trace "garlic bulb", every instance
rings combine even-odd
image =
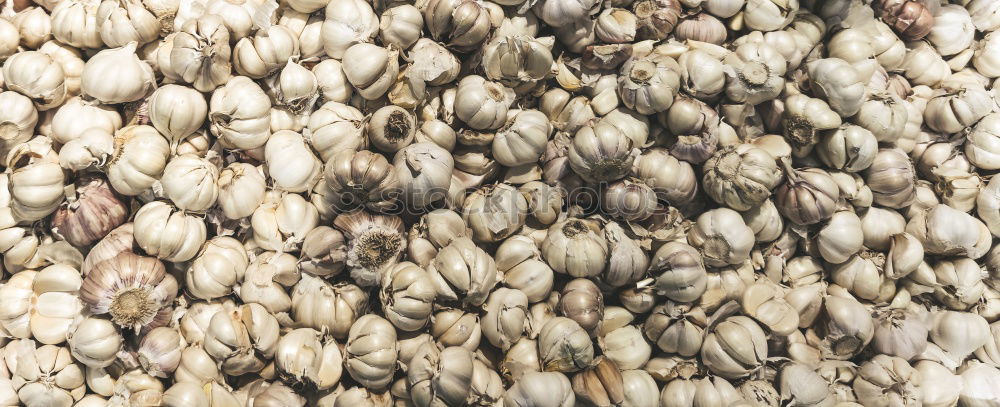
[[[869,167],[873,162],[878,151],[878,141],[872,132],[860,126],[844,125],[837,129],[825,132],[821,137],[816,149],[821,161],[832,168],[841,169],[848,172],[859,172]]]
[[[165,271],[163,264],[155,258],[139,256],[130,252],[123,252],[110,259],[95,265],[87,275],[80,289],[80,297],[94,315],[110,314],[112,321],[120,327],[138,330],[154,321],[163,310],[173,302],[178,290],[177,281]]]
[[[874,322],[866,308],[855,299],[829,295],[824,298],[824,309],[826,321],[823,327],[825,335],[819,349],[825,357],[838,360],[846,360],[861,352],[871,341],[874,335]]]
[[[658,293],[674,301],[689,302],[700,297],[705,291],[707,287],[707,277],[700,252],[695,248],[680,242],[668,242],[660,247],[655,253],[651,260],[650,267],[650,272],[656,278],[654,286]]]
[[[636,157],[631,170],[631,175],[642,180],[653,188],[659,199],[669,202],[674,205],[682,206],[694,201],[699,186],[693,167],[685,161],[681,161],[669,154],[666,150],[659,148],[651,148]]]
[[[379,109],[373,114],[368,123],[368,137],[373,146],[385,152],[393,153],[410,144],[413,140],[416,128],[416,121],[412,114],[400,107],[391,105]]]
[[[836,208],[836,200],[839,196],[839,188],[827,172],[816,168],[809,168],[796,170],[789,167],[786,173],[787,180],[775,192],[775,203],[779,210],[789,221],[801,225],[807,225],[814,224],[827,219],[832,216]]]
[[[637,38],[641,40],[665,40],[678,24],[678,20],[682,11],[681,5],[678,0],[640,0],[632,3],[632,10],[638,21]]]
[[[430,329],[430,333],[441,346],[455,346],[464,348],[469,350],[476,349],[480,344],[482,331],[478,314],[464,312],[460,309],[446,308],[437,312],[432,318],[432,323]]]
[[[985,319],[978,315],[972,313],[952,311],[940,311],[934,313],[931,318],[930,340],[942,349],[960,359],[965,357],[984,345],[990,340],[990,329]]]
[[[315,156],[302,135],[288,130],[280,130],[269,137],[264,148],[265,168],[276,189],[291,192],[304,192],[312,189],[322,173],[322,162]]]
[[[0,114],[0,145],[0,153],[5,157],[12,148],[29,140],[34,134],[34,129],[38,121],[38,113],[31,99],[16,92],[7,91],[0,93],[0,101],[6,108]],[[64,143],[65,142],[57,139],[55,140]]]
[[[298,265],[302,270],[313,275],[322,277],[336,275],[343,271],[347,258],[345,238],[342,233],[332,228],[324,226],[317,226],[307,233],[302,243]]]
[[[618,82],[618,93],[624,105],[640,114],[648,115],[665,111],[672,105],[674,97],[680,87],[680,67],[674,58],[654,52],[644,57],[630,59],[622,67]]]
[[[342,373],[342,356],[336,342],[313,329],[307,328],[298,328],[283,335],[276,345],[275,358],[275,365],[280,375],[287,377],[295,382],[311,384],[321,391],[333,387],[340,380]]]
[[[332,192],[337,206],[347,209],[351,209],[361,206],[377,211],[390,209],[394,207],[400,193],[400,188],[395,169],[383,156],[366,151],[343,150],[333,155],[328,161],[325,169],[326,185]]]
[[[861,74],[845,61],[838,58],[828,58],[811,62],[806,65],[809,75],[810,89],[821,98],[825,99],[832,110],[845,117],[852,116],[858,112],[867,95]]]
[[[381,302],[387,318],[396,328],[406,331],[416,331],[428,324],[432,311],[431,307],[436,295],[436,289],[428,273],[422,268],[412,263],[406,262],[401,262],[388,269],[382,284],[380,295]]]
[[[763,150],[756,148],[748,144],[742,144],[735,147],[729,147],[715,153],[705,164],[705,174],[703,180],[706,192],[712,199],[735,210],[744,211],[756,206],[765,200],[770,194],[770,190],[776,187],[781,178],[781,173],[775,160]]]
[[[238,74],[256,79],[268,76],[276,72],[287,63],[289,59],[299,55],[299,43],[298,38],[292,30],[280,25],[273,25],[266,28],[257,30],[252,38],[242,38],[238,40],[232,50],[233,54],[233,67]]]
[[[801,94],[795,94],[785,99],[781,125],[783,134],[790,144],[801,149],[808,149],[819,141],[819,133],[825,130],[837,129],[842,123],[839,115],[826,104],[823,100],[809,97]]]
[[[512,110],[507,113],[508,118],[502,128],[498,129],[492,141],[491,150],[498,163],[510,167],[529,164],[537,161],[544,154],[545,145],[552,131],[552,127],[545,115],[537,110]]]
[[[906,224],[906,232],[917,238],[923,245],[927,253],[946,255],[961,255],[976,259],[985,255],[989,248],[991,236],[986,225],[972,216],[954,209],[946,205],[938,205],[927,211],[916,215]]]
[[[136,213],[135,220],[135,241],[147,253],[168,261],[186,261],[192,259],[205,241],[206,235],[206,226],[202,220],[194,216],[187,214],[168,203],[155,201],[142,206]]]
[[[30,339],[23,339],[8,343],[4,348],[4,352],[7,356],[7,368],[11,371],[13,380],[21,384],[16,394],[24,406],[72,406],[75,400],[74,395],[81,397],[86,392],[84,370],[82,366],[74,362],[67,348],[51,345],[40,346]]]
[[[560,317],[555,317],[546,322],[538,336],[539,355],[543,364],[544,371],[572,372],[580,370],[591,363],[594,357],[593,346],[589,337],[576,322],[568,318]]]
[[[568,152],[569,166],[578,174],[586,180],[593,182],[605,182],[620,179],[628,172],[637,154],[633,141],[619,128],[610,123],[603,121],[598,122],[582,127],[574,136]]]
[[[451,174],[454,167],[454,159],[448,151],[436,145],[428,143],[414,143],[397,152],[393,159],[393,163],[402,188],[404,200],[415,207],[423,207],[444,197],[451,182]]]
[[[514,96],[511,90],[498,83],[488,81],[482,77],[471,75],[462,79],[459,83],[455,99],[455,111],[456,117],[464,122],[472,128],[478,130],[488,130],[501,128],[507,119],[509,106],[513,102]]]
[[[694,226],[688,234],[688,241],[692,246],[701,250],[706,266],[717,267],[739,264],[748,259],[754,240],[754,232],[744,224],[738,212],[726,208],[707,211],[699,216]]]
[[[875,351],[891,356],[895,356],[909,360],[922,353],[927,348],[929,328],[920,314],[909,309],[895,309],[888,311],[876,318],[876,322],[872,347]]]
[[[119,48],[107,49],[99,52],[88,60],[84,68],[81,80],[81,91],[85,94],[104,103],[113,104],[135,101],[146,96],[151,90],[154,79],[153,71],[147,63],[139,59],[135,54],[136,44],[130,43]],[[117,79],[113,81],[105,80],[109,75]]]
[[[596,276],[604,270],[608,255],[607,243],[600,227],[595,221],[580,219],[570,219],[555,224],[549,228],[549,232],[540,248],[542,256],[556,272],[568,274],[574,277],[585,277]]]
[[[411,363],[407,373],[407,382],[410,388],[410,397],[415,406],[446,405],[461,405],[469,396],[474,366],[472,352],[460,347],[447,347],[440,349],[435,345],[430,343],[423,346],[418,350]]]
[[[161,26],[156,17],[138,0],[102,0],[97,10],[96,20],[102,41],[109,47],[122,47],[131,42],[137,42],[139,46],[159,38]]]
[[[348,239],[347,265],[351,270],[351,275],[359,284],[367,286],[378,285],[381,277],[386,269],[396,263],[406,247],[406,241],[403,236],[403,223],[398,217],[392,216],[373,215],[363,211],[357,211],[339,215],[334,221],[334,226],[343,231]]]
[[[376,389],[386,388],[391,383],[396,364],[396,332],[394,327],[386,320],[376,315],[369,314],[361,317],[352,325],[345,349],[344,365],[349,374],[356,380],[367,388]]]
[[[915,198],[914,180],[916,175],[912,162],[900,149],[880,149],[871,165],[865,172],[865,181],[872,190],[875,203],[892,208],[902,208],[911,204]]]
[[[360,0],[353,0],[344,2],[329,2],[325,8],[325,20],[322,25],[321,35],[326,54],[333,58],[343,61],[348,60],[345,53],[351,46],[360,43],[368,43],[375,37],[379,28],[379,19],[372,9],[372,5]]]
[[[279,338],[278,323],[274,316],[261,305],[254,303],[249,303],[234,309],[218,311],[211,319],[211,323],[207,331],[203,345],[207,353],[219,362],[221,370],[226,374],[235,375],[257,372],[264,368],[264,361],[272,358],[276,350]]]
[[[61,2],[51,11],[52,29],[52,36],[59,41],[74,47],[83,48],[99,48],[104,44],[101,38],[101,31],[98,24],[97,12],[101,1],[95,0],[81,0]]]
[[[735,102],[742,102],[755,105],[778,96],[784,84],[784,76],[786,68],[786,63],[783,56],[771,46],[763,43],[747,43],[737,47],[733,53],[727,55],[723,61],[727,78],[726,95]]]
[[[291,306],[291,299],[287,293],[287,288],[296,284],[299,280],[300,274],[296,267],[296,258],[290,254],[274,252],[264,252],[256,257],[247,268],[241,285],[234,288],[240,299],[247,303],[253,302],[264,306],[267,311],[273,314],[282,316],[286,315]]]
[[[65,177],[58,161],[58,157],[53,150],[52,141],[46,137],[40,136],[18,145],[8,153],[4,162],[7,168],[8,180],[9,206],[12,214],[18,221],[34,221],[44,218],[56,210],[65,197],[64,187]]]
[[[67,96],[66,82],[66,76],[61,66],[54,62],[53,58],[46,54],[35,51],[25,51],[13,55],[5,60],[2,69],[4,83],[10,90],[15,91],[32,99],[38,109],[43,111],[51,109],[61,105]],[[140,68],[140,74],[135,79],[140,81],[149,79],[139,86],[148,86],[152,77],[151,72],[146,77]]]
[[[768,353],[764,331],[750,318],[739,316],[734,316],[726,319],[718,324],[706,334],[701,351],[701,356],[704,364],[711,372],[722,377],[734,379],[745,376],[761,366]],[[735,346],[730,344],[744,342],[744,346]],[[744,341],[750,341],[747,345]]]
[[[207,160],[192,154],[186,154],[175,157],[169,161],[165,168],[160,180],[164,193],[179,209],[194,211],[204,211],[215,205],[216,200],[219,194],[218,180],[219,176],[219,170],[216,165]]]
[[[168,327],[158,327],[145,334],[140,342],[137,352],[139,361],[146,372],[155,377],[166,377],[178,367],[183,349],[186,345],[176,329]]]
[[[224,85],[215,90],[212,94],[209,105],[209,118],[211,131],[226,147],[242,149],[256,149],[264,146],[270,136],[270,118],[271,102],[260,86],[249,78],[241,76],[230,78],[226,77]]]
[[[89,317],[75,322],[67,336],[68,345],[73,357],[90,368],[101,368],[109,366],[116,360],[117,353],[122,349],[123,339],[110,320],[93,317]]]
[[[210,14],[186,22],[174,38],[169,57],[170,67],[183,82],[190,83],[196,89],[202,92],[214,91],[219,86],[224,85],[228,88],[231,83],[230,42],[230,32],[225,25],[226,21],[218,15]],[[213,102],[216,97],[213,93]]]
[[[909,112],[904,101],[893,95],[881,93],[872,93],[867,101],[863,102],[854,120],[857,125],[870,131],[879,142],[893,142],[899,139],[901,133],[903,133],[909,119]]]
[[[372,44],[360,43],[352,46],[344,51],[342,62],[343,69],[346,77],[361,97],[368,100],[374,100],[385,94],[394,83],[399,72],[398,59],[398,51],[391,48],[387,49]]]
[[[823,259],[834,264],[839,264],[845,262],[854,254],[860,251],[864,242],[864,235],[862,229],[862,221],[856,214],[850,211],[838,211],[833,214],[830,219],[817,235],[817,247]]]
[[[506,184],[497,184],[491,187],[487,186],[475,191],[465,201],[463,211],[463,218],[473,232],[472,236],[476,241],[492,242],[499,241],[514,233],[524,224],[527,212],[527,203],[523,195],[513,186]]]
[[[246,163],[233,163],[220,171],[217,177],[218,195],[216,200],[224,215],[230,219],[240,219],[251,215],[263,202],[265,197],[266,181],[258,168]]]
[[[566,407],[575,405],[576,398],[569,379],[563,374],[558,372],[527,372],[507,390],[504,396],[504,405],[510,407],[547,406]]]
[[[393,7],[386,10],[381,14],[379,21],[379,36],[383,43],[390,44],[400,49],[407,49],[420,39],[424,23],[423,17],[418,8],[408,4]]]
[[[922,2],[915,1],[885,0],[881,0],[873,5],[877,15],[896,30],[905,40],[913,41],[921,39],[929,33],[933,26],[934,22],[934,13],[927,8]]]
[[[474,305],[480,305],[485,301],[488,294],[497,283],[500,277],[496,267],[495,261],[480,248],[476,247],[469,238],[457,238],[439,251],[433,262],[429,265],[427,270],[438,292],[438,298],[453,300],[460,300],[464,303]]]
[[[642,367],[649,359],[652,350],[650,345],[646,342],[641,331],[635,325],[626,325],[626,326],[616,329],[599,338],[599,344],[605,357],[613,361],[619,366],[624,369],[636,369]]]
[[[508,36],[504,37],[496,37],[487,44],[483,52],[483,64],[487,78],[512,86],[526,84],[543,79],[548,75],[552,68],[553,64],[551,52],[552,39],[537,39],[525,36]]]
[[[191,88],[171,84],[159,88],[153,92],[149,99],[148,113],[150,124],[169,140],[173,148],[182,140],[201,128],[207,115],[208,105],[203,95]]]
[[[973,125],[995,109],[995,103],[983,88],[973,87],[965,87],[955,91],[941,94],[929,100],[924,111],[924,121],[927,126],[936,131],[950,133],[956,133]]]
[[[704,101],[715,97],[723,91],[726,83],[725,68],[721,61],[713,55],[705,51],[697,49],[692,49],[680,55],[678,61],[680,67],[681,83],[682,88],[694,97]]]
[[[351,326],[358,317],[368,312],[368,294],[356,285],[343,282],[332,284],[309,274],[303,274],[299,281],[291,291],[292,301],[292,319],[304,327],[312,328],[321,331],[325,330],[337,339],[346,339]]]
[[[122,127],[122,117],[116,110],[108,106],[86,101],[79,97],[74,97],[69,99],[57,109],[52,117],[52,139],[58,143],[65,144],[81,137],[88,129],[97,128],[110,135]],[[11,107],[11,113],[19,111],[16,107],[17,100],[7,100],[7,105]],[[19,121],[9,120],[20,129]],[[0,93],[0,98],[9,98],[6,93]]]
[[[77,180],[75,189],[76,195],[72,201],[60,206],[55,212],[52,218],[53,231],[64,238],[68,242],[79,247],[89,246],[109,233],[127,220],[129,210],[124,202],[113,192],[105,179],[94,176],[84,176]]]
[[[926,37],[927,41],[936,48],[941,56],[950,56],[959,53],[969,48],[973,42],[976,29],[968,10],[961,6],[955,5],[942,7],[935,13],[933,25]]]
[[[186,289],[193,297],[210,300],[230,294],[235,286],[242,280],[249,264],[249,259],[246,251],[238,240],[223,236],[218,236],[207,241],[193,261],[185,274]]]

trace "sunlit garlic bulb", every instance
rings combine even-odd
[[[122,252],[113,258],[94,266],[86,277],[80,291],[81,298],[88,306],[90,311],[95,314],[110,314],[112,321],[123,328],[138,330],[152,322],[160,311],[172,303],[177,294],[178,285],[174,277],[167,273],[162,263],[155,258],[142,256],[129,252]]]
[[[363,211],[356,211],[339,215],[334,221],[334,226],[344,232],[348,240],[348,253],[347,264],[351,271],[351,275],[358,284],[365,286],[378,285],[385,270],[397,262],[405,250],[407,241],[404,236],[403,221],[396,216],[376,215]]]

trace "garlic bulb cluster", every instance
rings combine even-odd
[[[993,0],[445,0],[9,0],[0,11],[0,326],[0,406],[285,406],[725,407],[736,406],[993,406],[1000,403],[1000,186],[1000,3]]]

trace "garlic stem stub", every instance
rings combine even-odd
[[[0,292],[0,406],[55,407],[126,406],[402,406],[607,407],[810,406],[987,406],[1000,400],[1000,183],[1000,4],[993,0],[403,0],[13,0],[0,11]]]

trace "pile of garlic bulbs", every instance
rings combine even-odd
[[[697,407],[1000,406],[1000,243],[1000,68],[1000,0],[4,0],[0,19],[0,406],[336,407],[441,406],[566,407],[572,406]]]

